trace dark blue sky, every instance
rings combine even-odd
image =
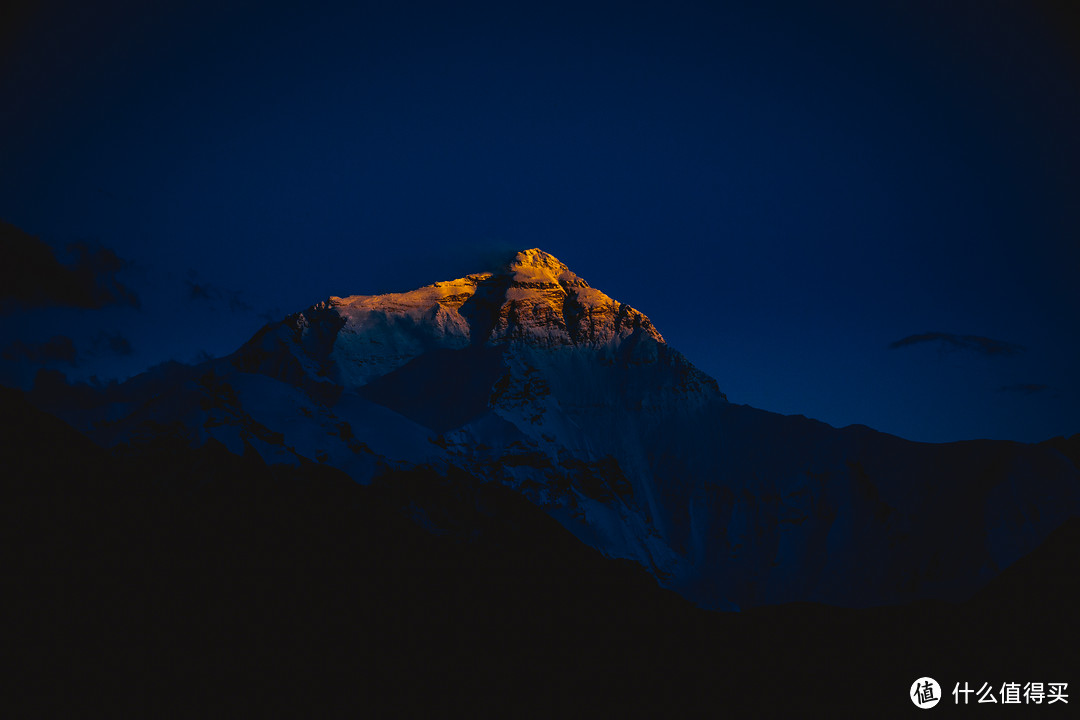
[[[733,401],[933,441],[986,437],[1032,440],[1080,432],[1080,204],[1080,44],[1067,3],[942,2],[662,4],[362,3],[350,9],[310,2],[303,11],[269,9],[270,3],[44,3],[13,13],[0,52],[0,217],[62,251],[71,242],[113,250],[124,266],[99,269],[139,298],[92,308],[30,306],[1,315],[0,380],[25,384],[38,366],[59,368],[74,378],[121,378],[169,358],[187,361],[234,350],[264,322],[334,295],[402,290],[482,269],[508,250],[541,246],[603,291],[649,314],[668,341],[715,378]],[[59,335],[75,347],[57,351]]]

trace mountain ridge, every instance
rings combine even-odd
[[[294,464],[312,461],[340,469],[362,485],[387,472],[427,466],[440,473],[463,471],[510,489],[536,505],[584,542],[611,557],[634,560],[666,586],[705,608],[732,609],[803,600],[851,606],[880,605],[928,598],[963,599],[1028,551],[1080,506],[1076,464],[1052,446],[985,442],[924,445],[858,427],[836,429],[819,422],[730,404],[715,381],[667,344],[646,316],[593,288],[547,252],[532,250],[517,253],[502,271],[432,284],[408,293],[330,299],[261,329],[233,355],[205,363],[181,378],[145,382],[130,400],[67,414],[100,444],[111,446],[173,427],[195,446],[214,439],[234,453],[257,452],[266,462]]]

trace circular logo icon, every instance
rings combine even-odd
[[[933,678],[927,677],[921,677],[912,684],[909,696],[913,703],[918,707],[922,709],[928,709],[937,705],[941,698],[941,690],[940,686]]]

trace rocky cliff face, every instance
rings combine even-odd
[[[264,328],[235,354],[162,379],[141,378],[75,419],[102,444],[115,444],[169,431],[196,445],[214,437],[235,452],[255,451],[268,462],[317,462],[340,468],[362,484],[390,471],[423,467],[447,474],[456,468],[518,492],[604,554],[638,561],[662,583],[707,608],[737,608],[803,599],[857,607],[927,598],[963,598],[1036,545],[1080,506],[1077,466],[1056,446],[990,442],[935,445],[912,443],[863,428],[836,429],[805,418],[782,416],[728,403],[715,382],[669,346],[645,315],[595,290],[554,257],[538,249],[519,252],[501,272],[478,274],[392,295],[335,297]]]

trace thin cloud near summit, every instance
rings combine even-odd
[[[91,341],[91,354],[98,355],[128,356],[133,354],[134,350],[129,339],[120,333],[111,333],[102,329]]]
[[[914,334],[890,343],[889,349],[897,349],[913,345],[928,343],[936,345],[941,352],[945,352],[957,350],[966,350],[986,356],[1011,356],[1018,355],[1026,349],[1024,346],[1017,344],[976,335],[963,335],[951,333],[935,332],[928,332],[919,334]]]
[[[194,269],[188,271],[188,276],[185,283],[189,300],[207,302],[213,305],[220,303],[226,303],[232,312],[251,312],[255,310],[248,302],[243,299],[241,292],[215,285],[201,278]]]

